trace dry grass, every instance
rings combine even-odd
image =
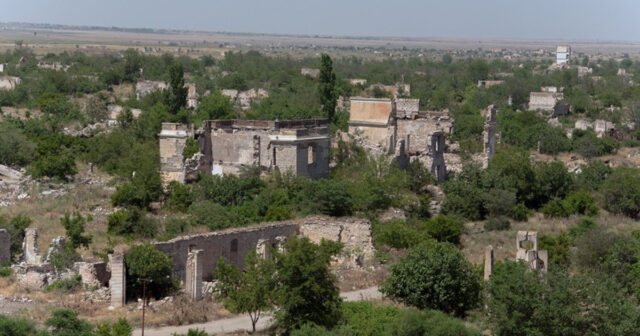
[[[542,214],[537,213],[529,218],[527,222],[512,222],[510,230],[500,231],[484,231],[483,226],[485,222],[472,222],[466,224],[467,233],[463,235],[461,241],[463,248],[462,250],[470,261],[475,264],[480,264],[484,262],[484,254],[485,248],[489,245],[493,245],[495,260],[511,259],[515,259],[516,247],[516,237],[517,231],[525,230],[528,231],[536,231],[540,234],[549,234],[554,235],[566,230],[575,225],[583,218],[576,215],[565,219],[552,218],[554,219],[545,218]],[[595,222],[611,231],[618,233],[627,233],[638,227],[638,222],[627,217],[611,214],[601,209],[601,214],[594,219]]]
[[[41,183],[33,184],[28,192],[29,198],[18,200],[14,205],[7,207],[0,207],[0,216],[15,216],[22,213],[33,220],[31,226],[38,229],[39,237],[39,248],[41,256],[46,254],[50,241],[57,236],[63,236],[65,231],[60,222],[65,213],[80,212],[83,216],[92,215],[93,220],[85,225],[86,232],[93,235],[92,249],[99,251],[107,246],[106,226],[107,220],[107,214],[113,211],[109,197],[114,188],[107,186],[110,176],[96,171],[93,177],[95,181],[101,181],[97,184],[81,183],[88,178],[86,165],[79,164],[77,169],[81,172],[76,176],[75,182],[67,184]],[[59,190],[62,195],[42,195],[41,192],[47,190]],[[85,257],[93,256],[92,250],[82,249],[78,251]]]

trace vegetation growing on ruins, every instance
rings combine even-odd
[[[84,232],[91,221],[70,203],[59,223],[65,230],[70,247],[51,256],[56,270],[78,259],[80,250],[100,256],[113,251],[112,238],[126,243],[172,238],[181,234],[243,226],[316,214],[365,217],[373,221],[373,236],[380,262],[393,264],[382,290],[399,304],[342,303],[329,264],[340,248],[327,242],[317,246],[304,239],[289,239],[284,253],[273,251],[274,258],[263,260],[250,253],[243,271],[219,262],[217,295],[233,313],[251,312],[254,325],[262,311],[276,310],[276,326],[294,335],[416,335],[479,335],[464,323],[491,330],[494,335],[632,335],[640,326],[639,296],[640,234],[627,228],[615,233],[598,224],[598,216],[616,214],[636,221],[640,214],[640,170],[636,167],[610,167],[610,156],[640,144],[638,128],[628,122],[640,123],[638,86],[616,74],[622,66],[640,82],[640,61],[585,59],[582,65],[591,67],[594,73],[582,77],[571,67],[547,73],[548,62],[529,59],[516,62],[445,56],[439,61],[427,57],[391,58],[380,61],[322,56],[315,58],[268,57],[256,51],[226,53],[224,57],[151,56],[131,49],[122,54],[88,55],[78,52],[46,55],[43,59],[69,66],[66,72],[38,68],[38,58],[26,47],[0,54],[0,64],[8,64],[4,72],[24,79],[14,90],[0,90],[0,105],[17,109],[3,114],[0,123],[0,164],[22,169],[38,181],[55,185],[77,182],[77,174],[90,163],[111,177],[110,204],[115,208],[105,214],[108,246],[100,252],[91,245],[101,237]],[[239,176],[201,176],[193,184],[172,183],[164,189],[159,174],[158,135],[162,122],[182,122],[198,127],[206,119],[281,119],[330,118],[334,139],[331,176],[318,180],[305,179],[286,172],[244,169]],[[350,78],[365,78],[369,84],[410,83],[411,91],[398,94],[420,99],[421,110],[449,110],[456,123],[449,140],[458,143],[463,164],[460,171],[437,183],[427,166],[415,159],[404,170],[386,156],[373,156],[353,141],[343,141],[349,115],[340,102],[354,95],[389,96],[384,90],[348,82]],[[569,227],[559,226],[540,236],[540,246],[549,252],[549,272],[527,271],[527,266],[509,261],[497,263],[495,273],[484,287],[475,268],[462,253],[469,228],[507,237],[511,227],[523,228],[523,222],[543,217],[555,219],[572,218],[579,223]],[[133,246],[127,256],[129,296],[139,298],[145,285],[147,295],[159,298],[177,289],[170,277],[172,259],[148,245]],[[95,327],[79,319],[74,311],[56,311],[43,330],[27,320],[0,316],[0,330],[11,330],[13,335],[129,335],[132,327],[124,320]],[[549,114],[523,110],[530,92],[545,86],[562,87],[570,112],[549,122]],[[479,112],[491,103],[499,107],[497,124],[501,139],[496,153],[485,170],[468,159],[482,150],[484,118]],[[26,228],[33,223],[27,215],[0,216],[0,227],[8,230],[12,240],[10,251],[17,260]],[[599,138],[593,129],[566,131],[578,118],[607,120],[615,124],[616,132]],[[224,89],[246,90],[267,89],[268,97],[253,101],[244,110],[220,92]],[[124,108],[107,132],[77,136],[72,132],[107,120],[112,103]],[[170,88],[137,98],[130,87],[140,80],[168,81]],[[200,97],[197,109],[187,109],[185,79],[195,84]],[[50,291],[70,292],[81,286],[75,278],[52,283]],[[317,79],[299,74],[302,66],[321,68]],[[186,159],[197,152],[199,144],[192,140],[183,154]],[[502,85],[478,87],[478,80],[503,79]],[[565,162],[582,160],[568,171]],[[404,214],[389,219],[388,212]],[[432,191],[437,186],[445,195]]]

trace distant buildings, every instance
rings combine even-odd
[[[556,63],[557,65],[561,65],[568,64],[571,53],[571,49],[570,46],[557,46],[556,53]]]
[[[143,80],[137,82],[135,87],[136,91],[136,99],[140,99],[145,96],[152,92],[167,89],[168,87],[167,83],[159,81],[153,81]]]

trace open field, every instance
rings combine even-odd
[[[208,54],[219,56],[226,51],[236,49],[240,50],[253,49],[260,50],[271,54],[304,55],[315,55],[319,50],[328,48],[383,49],[456,50],[471,50],[475,49],[492,50],[498,49],[515,50],[553,50],[557,44],[570,44],[574,52],[595,55],[605,55],[640,54],[640,42],[624,41],[525,40],[493,39],[480,40],[476,39],[380,37],[315,36],[212,32],[192,31],[151,31],[147,32],[91,29],[80,27],[64,27],[46,28],[34,25],[0,24],[0,50],[13,49],[15,41],[22,41],[40,55],[52,52],[80,50],[87,53],[99,53],[120,51],[132,47],[152,47],[151,53],[172,53],[193,56]],[[355,54],[364,55],[373,51],[360,50],[356,53],[348,50],[343,50],[344,55]]]

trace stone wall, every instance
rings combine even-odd
[[[365,219],[346,217],[338,218],[318,216],[304,218],[300,223],[300,234],[314,242],[318,243],[323,239],[340,242],[344,244],[343,254],[338,258],[338,263],[345,264],[352,266],[360,266],[373,260],[374,254],[374,250],[372,238],[371,225],[369,221]]]
[[[246,256],[250,251],[255,250],[259,240],[267,240],[275,245],[277,237],[287,237],[293,234],[297,234],[299,225],[294,221],[271,223],[243,228],[237,228],[196,235],[186,236],[175,238],[166,242],[159,242],[154,244],[157,249],[170,255],[173,260],[173,276],[184,281],[188,255],[190,250],[202,250],[202,264],[203,280],[210,281],[218,261],[221,258],[237,266],[241,267]]]
[[[37,229],[33,228],[27,228],[25,231],[25,237],[23,243],[23,259],[26,264],[35,265],[41,264],[42,259],[39,254],[38,245],[38,234]]]
[[[161,169],[161,177],[164,183],[167,184],[172,181],[176,181],[183,182],[185,178],[184,163],[183,152],[189,137],[189,133],[186,125],[171,123],[163,123],[161,132],[159,135],[159,146]]]
[[[546,92],[531,92],[529,102],[529,110],[534,110],[553,111],[554,108],[557,102],[563,99],[564,97],[562,93]]]
[[[11,261],[11,250],[10,252],[11,239],[10,235],[8,231],[4,229],[0,229],[0,265],[2,265]]]
[[[179,237],[165,242],[159,242],[154,244],[157,249],[170,255],[173,260],[173,276],[179,279],[186,280],[186,271],[188,264],[189,251],[202,250],[199,254],[202,260],[202,277],[204,281],[211,281],[217,263],[220,258],[241,268],[246,256],[250,251],[257,251],[263,256],[268,255],[269,249],[278,247],[288,236],[300,234],[315,242],[319,242],[322,238],[343,243],[345,247],[342,255],[336,261],[341,264],[352,265],[361,265],[373,259],[374,252],[370,222],[365,219],[346,217],[337,218],[324,216],[312,216],[301,219],[269,223],[243,228],[236,228],[202,234]]]

